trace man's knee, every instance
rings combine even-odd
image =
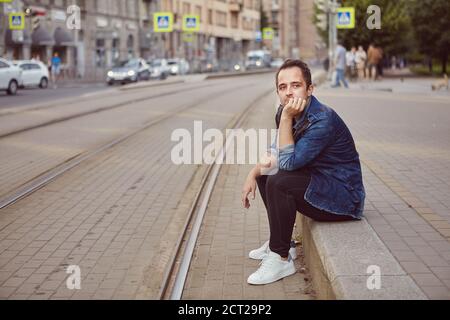
[[[292,171],[288,171],[280,170],[275,175],[271,175],[267,177],[267,184],[270,189],[283,190],[287,187],[289,186],[288,179],[290,177],[294,174]]]

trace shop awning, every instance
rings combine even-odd
[[[54,35],[55,45],[58,46],[73,46],[75,45],[74,40],[71,34],[62,28],[59,27],[55,30]]]
[[[33,32],[31,37],[32,39],[32,43],[33,45],[42,46],[51,46],[55,43],[51,35],[48,30],[40,26]]]

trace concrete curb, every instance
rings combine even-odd
[[[134,84],[129,84],[119,87],[118,90],[122,91],[126,91],[136,89],[138,89],[150,87],[156,87],[174,84],[178,84],[186,82],[185,79],[167,79],[162,81],[156,82],[141,82]]]
[[[326,223],[314,221],[301,215],[300,224],[306,263],[311,273],[318,299],[359,300],[427,300],[426,296],[399,264],[365,219],[359,221]],[[371,278],[374,272],[367,269],[371,266],[378,266],[380,271],[380,289],[368,289],[368,284],[372,283]]]
[[[248,76],[260,74],[271,73],[275,73],[277,69],[262,69],[260,70],[249,71],[237,72],[225,72],[214,74],[210,74],[206,76],[206,80],[216,79],[221,78],[235,77],[244,76]]]

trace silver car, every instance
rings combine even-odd
[[[165,79],[169,76],[170,72],[168,63],[166,59],[156,59],[154,60],[149,62],[149,63],[151,67],[151,78],[164,80]]]
[[[138,58],[125,61],[119,63],[114,67],[107,73],[107,82],[110,86],[115,83],[123,83],[137,82],[141,80],[149,80],[151,71],[150,72],[150,67],[145,60]]]
[[[168,59],[167,61],[171,76],[172,75],[184,75],[188,73],[190,68],[189,63],[184,59],[180,59],[176,58],[174,59]]]

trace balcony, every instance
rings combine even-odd
[[[229,3],[229,11],[233,13],[238,13],[242,11],[243,5],[242,0],[234,0]]]

